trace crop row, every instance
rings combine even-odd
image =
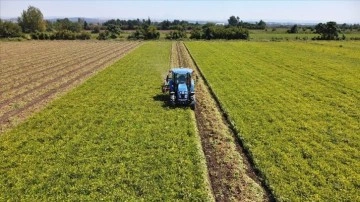
[[[21,200],[30,201],[35,200],[46,201],[61,200],[152,201],[156,200],[171,201],[179,200],[192,201],[210,201],[209,188],[205,181],[204,165],[199,152],[199,144],[195,128],[193,115],[190,109],[169,109],[163,105],[162,95],[158,86],[162,79],[159,75],[168,70],[171,47],[170,42],[147,42],[120,60],[88,80],[62,97],[54,101],[46,108],[12,130],[2,134],[0,138],[0,200]]]
[[[360,185],[359,160],[360,136],[360,100],[359,93],[360,85],[358,64],[360,63],[360,44],[355,42],[323,42],[311,43],[289,42],[274,43],[242,42],[188,42],[186,44],[230,118],[238,130],[239,135],[276,199],[280,201],[359,201],[358,189]]]
[[[173,44],[173,55],[172,59],[174,67],[188,67],[194,70],[193,77],[196,83],[196,107],[194,111],[198,130],[207,164],[207,168],[215,201],[267,201],[271,200],[268,194],[257,181],[256,176],[250,164],[243,154],[242,149],[236,140],[235,136],[230,130],[221,113],[217,105],[202,78],[195,64],[183,43],[184,42],[177,42]]]

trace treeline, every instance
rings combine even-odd
[[[39,32],[31,33],[30,35],[32,39],[39,40],[77,40],[75,39],[82,40],[87,40],[91,38],[91,34],[87,32],[76,33],[68,30],[64,30],[62,31],[57,31],[53,33]]]
[[[105,26],[112,25],[116,25],[120,26],[122,30],[136,30],[143,27],[145,25],[151,25],[156,27],[156,29],[161,30],[176,30],[180,28],[183,28],[187,30],[191,30],[194,27],[198,26],[200,24],[196,23],[191,23],[187,21],[182,20],[182,21],[178,20],[168,21],[170,20],[165,20],[161,22],[152,22],[149,17],[148,19],[144,19],[140,20],[141,19],[132,20],[128,20],[112,19],[105,22],[101,25]]]
[[[79,39],[86,40],[91,38],[92,34],[97,34],[96,39],[102,40],[122,38],[121,34],[126,30],[132,30],[131,34],[127,36],[129,40],[155,40],[160,38],[160,34],[159,30],[168,30],[166,34],[165,38],[171,40],[182,39],[187,38],[189,34],[191,39],[200,39],[204,40],[221,39],[231,40],[234,39],[250,39],[249,30],[255,29],[260,30],[267,30],[268,26],[263,20],[253,23],[245,22],[234,16],[230,16],[227,24],[223,23],[218,24],[210,23],[205,24],[193,23],[182,20],[174,20],[172,21],[166,20],[159,22],[154,22],[149,19],[138,19],[128,20],[112,19],[102,23],[89,23],[80,18],[76,21],[69,20],[68,18],[58,19],[54,21],[44,20],[43,15],[39,9],[29,5],[28,10],[24,10],[18,18],[17,23],[0,20],[0,38],[22,37],[27,38],[29,37],[38,40],[72,40]],[[335,21],[334,22],[320,23],[315,26],[304,26],[294,25],[288,28],[287,33],[291,34],[300,32],[309,33],[316,33],[320,35],[312,39],[316,40],[340,40],[346,38],[344,34],[347,31],[357,30],[360,31],[360,24],[355,24],[351,25],[347,24],[338,25]],[[276,30],[273,26],[273,31]]]
[[[170,30],[165,37],[167,39],[178,39],[187,38],[190,32],[190,39],[248,39],[249,33],[243,26],[259,29],[259,25],[265,27],[266,24],[262,21],[258,24],[252,25],[248,23],[240,22],[235,26],[231,25],[217,25],[209,23],[205,25],[201,25],[198,23],[192,23],[182,20],[172,20],[174,21],[165,20],[161,22],[152,22],[150,18],[146,19],[127,20],[113,19],[107,21],[101,24],[88,23],[84,20],[79,18],[76,22],[72,21],[67,18],[61,19],[54,21],[45,20],[41,11],[37,7],[29,6],[27,10],[24,10],[18,18],[17,23],[13,22],[5,21],[0,20],[0,37],[4,38],[17,37],[29,37],[36,40],[53,40],[62,39],[60,40],[91,39],[91,34],[98,34],[97,39],[101,40],[114,39],[119,38],[123,30],[135,30],[128,37],[128,39],[141,40],[160,39],[160,34],[159,30]]]
[[[116,26],[124,30],[136,30],[132,34],[128,36],[128,39],[142,39],[146,40],[153,39],[159,39],[160,35],[159,30],[171,30],[166,34],[165,38],[170,40],[183,39],[188,37],[188,32],[190,32],[190,39],[204,39],[208,40],[215,39],[249,39],[249,32],[246,27],[258,29],[265,28],[267,24],[263,21],[253,24],[249,23],[245,23],[241,21],[235,25],[230,24],[226,25],[219,25],[212,23],[208,23],[204,25],[200,25],[199,23],[191,23],[187,21],[181,20],[172,20],[174,21],[165,20],[161,22],[152,22],[150,18],[141,20],[140,19],[132,20],[128,20],[112,19],[105,22],[101,25],[103,28],[108,29],[109,26]],[[229,20],[230,22],[231,16]]]
[[[85,40],[91,38],[91,34],[83,30],[85,22],[80,19],[76,22],[73,22],[66,18],[64,19],[59,19],[54,22],[49,21],[45,21],[43,15],[39,9],[32,6],[29,6],[27,10],[24,10],[18,18],[17,23],[12,22],[8,21],[3,21],[0,19],[0,38],[23,37],[29,36],[33,39],[40,40],[73,40],[78,39]]]

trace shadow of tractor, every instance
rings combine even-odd
[[[190,107],[182,105],[178,105],[172,106],[169,99],[170,98],[169,94],[165,94],[161,93],[159,94],[158,94],[154,96],[153,95],[153,100],[158,102],[162,102],[162,107],[167,108],[175,109],[176,108],[182,108],[186,109]]]
[[[154,101],[162,102],[162,107],[167,107],[165,108],[171,107],[169,100],[169,96],[170,95],[166,94],[160,93],[162,94],[158,94],[154,96],[153,97]]]

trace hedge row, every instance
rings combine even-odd
[[[87,40],[91,38],[91,34],[87,32],[75,33],[71,31],[65,30],[64,31],[60,31],[53,33],[38,32],[34,33],[31,34],[31,38],[37,40],[77,40],[75,39],[83,40]]]

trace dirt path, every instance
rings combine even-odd
[[[205,155],[213,193],[216,201],[273,201],[269,195],[261,185],[255,173],[245,155],[237,139],[229,127],[221,112],[221,111],[199,73],[197,68],[183,42],[174,42],[172,48],[172,64],[174,67],[179,66],[192,68],[195,72],[196,78],[196,98],[197,102],[195,112],[196,119],[203,150]]]

